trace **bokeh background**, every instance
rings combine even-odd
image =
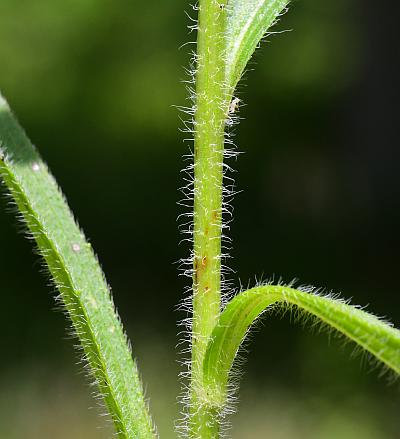
[[[189,3],[182,0],[157,1],[113,0],[0,0],[0,88],[53,171],[80,223],[96,249],[114,293],[114,297],[137,356],[162,438],[174,438],[172,419],[178,416],[179,373],[176,321],[185,316],[175,309],[189,280],[179,276],[176,261],[189,254],[177,229],[179,189],[182,184],[183,155],[189,151],[176,105],[187,105],[184,87],[184,67],[189,65],[190,46],[179,47],[196,36],[187,32]],[[400,14],[396,0],[338,0],[331,2],[296,0],[275,31],[291,30],[268,37],[240,88],[242,122],[234,138],[242,154],[234,164],[237,189],[243,191],[234,199],[235,219],[230,232],[234,242],[231,281],[245,285],[275,276],[340,292],[400,326],[400,290],[398,286],[400,198],[398,134],[399,70],[398,25]],[[232,417],[234,438],[383,439],[400,438],[400,386],[380,376],[380,372],[337,338],[306,329],[287,316],[267,318],[254,334],[241,387],[240,412]],[[111,437],[112,431],[95,407],[66,329],[64,316],[54,309],[53,292],[42,273],[40,261],[20,232],[3,196],[0,202],[1,353],[0,374],[0,437],[6,439],[86,439]]]

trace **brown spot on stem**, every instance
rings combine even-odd
[[[217,221],[219,214],[218,216],[218,212],[217,210],[213,210],[211,214],[211,222],[215,224],[215,222]]]
[[[198,282],[202,274],[206,269],[208,262],[207,256],[203,256],[202,258],[198,257],[194,259],[194,265],[193,263],[194,273],[193,277],[195,283],[199,283]]]

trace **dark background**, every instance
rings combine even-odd
[[[162,437],[173,437],[172,418],[178,414],[177,320],[185,316],[175,310],[189,281],[179,276],[176,261],[189,254],[177,229],[179,187],[183,185],[183,155],[189,153],[176,105],[187,105],[183,83],[190,47],[178,48],[196,35],[187,33],[188,19],[183,11],[193,12],[186,1],[82,0],[0,0],[0,88],[54,173],[84,231],[94,245],[113,291],[116,303],[134,347]],[[398,286],[400,190],[398,171],[399,84],[398,3],[393,0],[338,0],[331,2],[296,0],[274,31],[292,30],[269,38],[255,57],[240,89],[242,124],[236,128],[235,142],[243,153],[232,164],[239,193],[234,200],[235,217],[230,234],[234,241],[231,279],[237,286],[261,279],[299,279],[299,284],[311,284],[337,292],[400,326],[400,291]],[[399,438],[400,385],[391,383],[362,356],[353,357],[354,349],[333,336],[306,329],[288,316],[267,318],[253,336],[241,390],[240,413],[232,418],[234,438]],[[0,438],[109,438],[112,432],[90,407],[94,406],[65,327],[64,315],[54,310],[53,293],[29,242],[23,239],[3,196],[0,203],[1,353]]]

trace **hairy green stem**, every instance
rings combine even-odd
[[[125,439],[147,439],[154,438],[153,426],[147,408],[136,364],[132,358],[122,326],[116,313],[107,283],[91,247],[76,224],[63,196],[47,167],[11,113],[7,104],[0,94],[0,174],[49,269],[51,275],[60,293],[60,298],[71,320],[75,332],[81,343],[85,360],[112,417],[119,437]],[[70,168],[73,173],[74,157],[70,157]]]
[[[199,6],[196,88],[195,139],[194,164],[194,215],[193,298],[192,354],[191,385],[191,402],[189,428],[191,437],[201,438],[218,437],[218,422],[203,411],[204,390],[202,385],[203,361],[209,337],[219,317],[221,304],[221,262],[222,194],[225,120],[227,113],[227,96],[225,84],[224,38],[225,8],[226,1],[208,0],[201,0]]]

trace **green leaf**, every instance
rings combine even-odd
[[[230,0],[225,8],[227,13],[226,28],[226,84],[232,93],[241,77],[250,58],[269,28],[272,26],[289,2],[289,0]]]
[[[396,373],[400,375],[400,331],[394,328],[389,324],[366,312],[341,300],[283,286],[266,285],[254,288],[241,293],[230,302],[222,313],[209,342],[204,363],[204,378],[205,384],[208,388],[209,404],[213,406],[222,407],[225,403],[227,396],[227,388],[231,369],[240,346],[254,321],[269,307],[274,304],[293,305],[320,319],[323,323],[335,329],[349,338],[370,353]]]
[[[0,95],[0,175],[8,189],[12,200],[33,237],[54,281],[60,293],[60,300],[64,304],[74,330],[82,345],[84,356],[94,379],[116,426],[118,437],[126,439],[154,437],[152,422],[148,413],[136,364],[133,362],[123,329],[115,310],[108,286],[91,246],[77,226],[65,200],[49,170],[13,116],[6,102]],[[73,173],[75,157],[71,156],[68,166]]]

